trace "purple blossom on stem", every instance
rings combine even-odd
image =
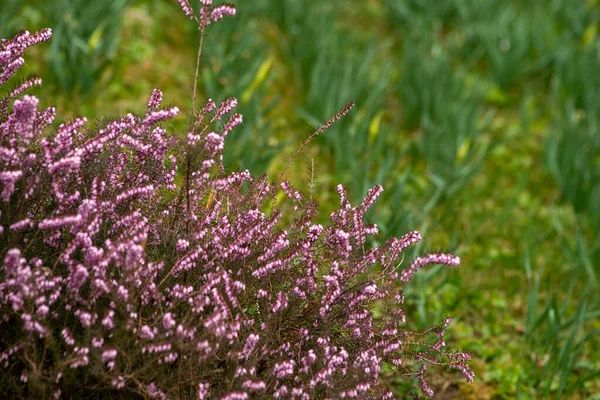
[[[152,111],[148,113],[145,119],[144,124],[150,126],[162,121],[169,119],[175,118],[180,112],[177,107],[173,107],[167,110]]]
[[[237,105],[238,104],[237,99],[233,98],[229,98],[221,103],[220,107],[217,110],[214,116],[214,121],[218,121],[226,114],[232,111]]]
[[[34,132],[34,124],[37,114],[37,107],[40,101],[35,97],[26,95],[22,98],[24,99],[15,101],[13,107],[13,113],[10,117],[8,123],[12,125],[15,135],[23,141],[25,145],[28,145],[33,138]]]
[[[161,91],[157,89],[154,89],[148,101],[147,107],[149,112],[150,112],[158,110],[161,105],[163,96]]]
[[[27,80],[23,82],[9,94],[9,98],[14,98],[20,95],[24,92],[36,86],[40,86],[42,83],[42,79],[38,78],[33,78]]]
[[[190,19],[193,19],[193,10],[188,0],[177,0],[185,15],[190,17]]]
[[[418,374],[418,378],[421,385],[421,388],[424,394],[430,397],[432,397],[434,393],[432,389],[426,380],[425,381],[424,375],[426,368],[425,364],[422,364]]]
[[[449,254],[430,254],[423,257],[419,257],[415,259],[409,268],[401,272],[401,280],[404,282],[408,282],[412,276],[416,273],[416,271],[424,266],[432,264],[442,264],[457,267],[460,265],[460,258]]]
[[[210,17],[213,22],[216,22],[226,16],[230,16],[232,17],[236,15],[236,10],[233,6],[225,5],[220,5],[222,6],[215,7],[211,12]]]
[[[12,75],[16,73],[19,68],[25,63],[25,61],[22,57],[18,57],[11,62],[7,65],[2,73],[0,73],[0,85],[6,82]]]

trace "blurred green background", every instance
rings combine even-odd
[[[600,294],[597,281],[600,254],[600,3],[592,0],[257,0],[235,2],[239,16],[209,27],[202,67],[201,91],[216,100],[236,95],[245,124],[228,136],[225,161],[229,169],[247,168],[255,175],[267,172],[277,178],[289,156],[311,132],[351,99],[357,104],[349,115],[311,142],[287,173],[289,180],[321,201],[323,221],[337,205],[336,183],[345,183],[357,203],[371,186],[382,183],[386,191],[368,217],[381,226],[380,240],[418,228],[425,238],[416,252],[451,250],[464,260],[459,270],[436,267],[421,271],[406,290],[412,326],[423,327],[439,321],[447,314],[455,317],[447,342],[451,347],[473,352],[476,383],[467,386],[458,374],[439,370],[434,377],[438,399],[572,398],[600,400]],[[35,30],[48,26],[54,28],[53,40],[30,51],[24,73],[36,73],[44,78],[44,86],[34,91],[44,105],[57,105],[61,120],[82,114],[90,119],[130,112],[142,113],[152,88],[163,89],[165,102],[189,108],[198,31],[173,0],[82,0],[32,1],[0,0],[0,37],[6,37],[21,29]],[[172,131],[184,134],[186,125],[184,116],[172,122]],[[398,381],[399,387],[408,392],[407,382]]]

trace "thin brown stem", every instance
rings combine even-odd
[[[189,130],[191,131],[194,125],[195,109],[195,105],[197,94],[197,89],[199,74],[199,70],[200,64],[204,38],[205,34],[205,29],[206,25],[205,25],[204,21],[201,21],[200,30],[200,38],[199,45],[197,53],[196,65],[194,81],[191,112],[190,117],[190,121]]]
[[[190,116],[189,133],[191,133],[194,127],[195,111],[197,94],[197,90],[201,57],[202,54],[203,42],[205,34],[206,22],[205,20],[200,20],[200,37],[197,55],[195,72],[193,90],[191,111]],[[187,213],[189,216],[191,207],[190,200],[191,163],[191,147],[188,143],[187,151],[186,170],[186,205]],[[207,15],[208,11],[208,6],[205,6],[204,15]],[[189,219],[186,219],[186,224],[189,228]]]
[[[340,119],[344,116],[354,107],[355,103],[352,101],[350,101],[337,113],[310,135],[298,149],[294,153],[290,159],[289,159],[279,177],[277,184],[278,187],[282,180],[285,173],[291,164],[296,158],[304,148],[314,137],[323,132],[327,129],[335,122]]]

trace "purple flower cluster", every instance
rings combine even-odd
[[[225,4],[226,5],[214,6],[212,0],[199,0],[200,8],[198,15],[195,14],[193,8],[188,0],[176,0],[185,14],[187,16],[191,19],[196,21],[199,26],[207,26],[212,22],[216,22],[226,16],[235,16],[236,10],[234,6]]]
[[[364,216],[384,189],[376,185],[359,206],[350,205],[344,186],[339,186],[340,208],[331,214],[331,224],[325,227],[313,222],[318,206],[284,181],[278,188],[265,177],[253,178],[247,171],[226,173],[221,163],[226,135],[243,120],[235,113],[236,99],[225,100],[219,107],[211,100],[196,114],[181,144],[159,124],[178,115],[177,107],[161,108],[162,94],[157,89],[151,94],[145,115],[128,115],[89,127],[85,117],[61,124],[54,133],[48,128],[55,116],[54,108],[41,109],[38,98],[18,95],[41,81],[34,77],[9,90],[0,99],[0,309],[2,385],[15,397],[80,397],[100,390],[119,391],[150,398],[246,399],[251,398],[301,399],[324,398],[395,398],[381,378],[391,373],[411,376],[424,394],[433,395],[424,375],[427,365],[445,365],[458,370],[471,382],[468,354],[445,351],[443,337],[450,318],[424,331],[412,331],[405,325],[402,286],[420,267],[437,262],[457,267],[459,258],[439,253],[418,258],[405,271],[396,271],[403,250],[421,239],[416,231],[374,248],[366,248],[367,237],[378,234],[377,226],[364,224]],[[22,33],[1,43],[0,52],[0,90],[23,62],[21,56],[26,48],[51,37],[49,29],[36,34]],[[294,206],[294,218],[283,227],[281,210],[271,208],[280,187]],[[199,20],[235,14],[231,6],[213,6],[211,1],[203,0]],[[185,13],[196,18],[187,0],[179,0]],[[178,166],[185,165],[182,182],[178,180]]]

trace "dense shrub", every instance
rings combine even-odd
[[[36,43],[50,39],[50,30],[32,34],[24,32],[2,42],[0,53],[0,82],[3,92],[0,102],[0,255],[1,371],[0,393],[3,398],[65,396],[70,398],[114,396],[160,398],[240,399],[251,398],[394,398],[382,378],[397,374],[412,376],[419,391],[431,397],[433,391],[423,376],[428,365],[445,365],[460,370],[469,382],[474,377],[466,364],[469,354],[446,351],[443,336],[451,318],[421,332],[406,328],[401,286],[420,268],[434,262],[458,267],[459,258],[446,254],[431,254],[415,259],[408,267],[397,273],[403,250],[421,239],[416,231],[367,249],[366,236],[377,234],[377,226],[363,224],[363,217],[383,190],[378,186],[371,189],[362,203],[351,207],[344,188],[339,185],[340,208],[331,215],[331,224],[325,227],[312,223],[318,206],[284,181],[280,186],[294,208],[283,208],[277,204],[277,187],[265,177],[252,177],[248,171],[227,173],[221,164],[225,138],[243,119],[233,112],[237,102],[232,97],[217,106],[211,99],[197,109],[194,89],[189,130],[183,142],[167,134],[161,123],[180,114],[178,107],[161,107],[162,93],[156,89],[150,97],[145,115],[128,115],[90,126],[83,117],[63,124],[53,134],[46,133],[55,117],[54,107],[38,110],[39,99],[21,93],[42,81],[34,77],[6,90],[6,81],[23,63],[22,52]],[[196,13],[186,0],[180,0],[183,10],[199,24],[201,40],[209,23],[236,12],[231,6],[213,6],[210,0],[202,0]],[[320,133],[350,110],[351,103],[314,133]],[[282,230],[281,209],[294,213],[283,220],[290,221]]]

